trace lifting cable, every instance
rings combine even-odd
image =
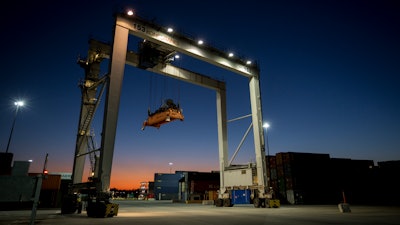
[[[167,77],[165,76],[163,76],[163,92],[161,94],[161,105],[167,97],[166,97],[168,92],[167,91],[167,85],[168,87],[167,82]]]
[[[179,109],[180,107],[180,82],[182,81],[175,79],[175,82],[177,83],[174,84],[172,96],[173,95],[176,99],[174,99]]]
[[[175,80],[179,83],[175,83],[174,87],[170,88],[168,86],[169,81],[168,80],[169,77],[163,76],[163,80],[158,83],[156,77],[153,76],[155,75],[150,75],[149,82],[149,103],[148,110],[149,114],[151,113],[152,109],[156,109],[161,105],[165,103],[163,102],[167,99],[173,99],[175,103],[176,102],[178,107],[180,107],[180,89],[181,83],[180,79],[170,78]],[[169,98],[168,93],[170,92],[171,96]],[[158,97],[159,95],[160,99],[158,101]]]
[[[174,79],[178,82],[177,85],[178,85],[177,90],[178,93],[176,94],[178,95],[177,98],[177,105],[179,109],[180,107],[180,92],[181,82],[183,82],[179,79]],[[179,60],[178,59],[177,66],[178,67],[180,68],[181,67],[180,63],[181,64]],[[178,77],[181,77],[180,70],[178,70]]]
[[[148,105],[149,103],[148,110],[148,114],[152,113],[151,112],[152,98],[152,79],[153,75],[150,75],[149,78],[149,101]]]
[[[149,102],[148,111],[150,112],[153,110],[157,109],[163,102],[163,91],[159,91],[159,86],[162,86],[156,81],[158,80],[156,76],[155,78],[154,75],[150,75],[149,82]],[[159,98],[161,99],[159,102]]]

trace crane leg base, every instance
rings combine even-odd
[[[94,202],[93,203],[89,203],[87,209],[87,213],[88,217],[102,218],[109,217],[117,216],[118,212],[119,205],[114,203]]]

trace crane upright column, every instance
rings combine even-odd
[[[109,83],[107,92],[102,133],[102,140],[100,152],[100,158],[99,173],[100,183],[98,189],[104,192],[109,192],[110,186],[111,169],[113,157],[116,132],[121,90],[125,67],[129,32],[130,31],[126,28],[116,24],[113,42],[112,52],[109,69]]]
[[[103,59],[102,55],[95,49],[91,47],[88,52],[88,58],[84,60],[79,59],[78,63],[85,71],[85,76],[84,80],[80,85],[82,94],[81,101],[80,120],[79,118],[78,131],[76,141],[74,160],[72,179],[73,184],[81,183],[82,181],[85,163],[85,155],[87,151],[88,139],[90,135],[90,126],[92,121],[96,106],[97,102],[97,87],[95,87],[95,83],[99,81],[100,65]]]
[[[265,150],[265,145],[263,129],[262,109],[261,102],[261,97],[259,79],[259,75],[257,74],[249,78],[249,89],[251,105],[252,117],[253,129],[254,137],[255,153],[256,159],[257,181],[259,188],[259,198],[265,198],[266,190],[268,186],[267,181],[266,161]]]

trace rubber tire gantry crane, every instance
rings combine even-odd
[[[79,192],[87,194],[88,200],[87,214],[91,217],[106,217],[118,215],[118,204],[110,203],[110,181],[121,89],[125,64],[136,67],[215,90],[217,111],[219,160],[220,170],[220,189],[216,206],[231,206],[231,190],[247,188],[252,189],[252,197],[255,207],[264,207],[269,196],[268,191],[266,167],[260,87],[259,80],[259,69],[257,63],[250,64],[239,58],[229,57],[227,53],[208,45],[198,45],[195,40],[178,33],[171,33],[165,28],[134,15],[130,16],[125,13],[117,13],[115,17],[114,35],[112,45],[113,46],[91,39],[87,59],[77,61],[85,70],[85,78],[81,85],[82,91],[81,107],[74,161],[71,186],[69,190],[69,197]],[[248,78],[249,84],[252,123],[254,138],[255,158],[256,162],[248,165],[232,166],[228,161],[226,105],[226,96],[225,83],[201,74],[170,65],[170,59],[177,51]],[[88,149],[91,123],[101,97],[105,90],[107,92],[104,113],[101,143],[100,149]],[[86,155],[98,153],[93,171],[93,175],[88,182],[82,182],[83,173]],[[137,53],[127,49],[129,35],[134,35],[139,38],[143,39],[142,43],[151,43],[151,47]],[[100,65],[104,58],[110,58],[109,73],[103,77],[99,77]],[[63,203],[66,212],[72,211],[73,198],[67,197]]]

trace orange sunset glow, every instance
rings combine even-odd
[[[164,161],[161,159],[145,159],[145,160],[133,163],[124,157],[120,157],[116,156],[114,161],[111,173],[110,188],[115,188],[121,190],[134,190],[139,188],[141,182],[154,182],[154,173],[175,173],[175,171],[190,171],[207,172],[219,170],[216,158],[212,160],[208,160],[207,164],[200,160],[196,162],[184,161],[183,162],[179,161],[173,162],[171,166],[169,161]],[[50,156],[47,166],[50,174],[65,173],[72,173],[72,162],[68,161],[62,161],[57,158],[57,156]],[[32,162],[30,169],[30,173],[38,173],[42,171],[43,165],[42,159],[37,159]],[[83,183],[90,175],[89,165],[86,165],[83,175]]]

